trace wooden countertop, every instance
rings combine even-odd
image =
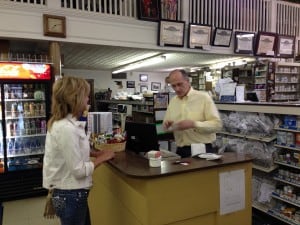
[[[123,151],[121,152],[117,152],[115,158],[109,161],[108,164],[119,171],[123,174],[127,176],[143,178],[149,178],[161,176],[167,176],[182,173],[190,172],[199,170],[204,169],[208,169],[233,164],[252,161],[252,157],[247,155],[243,155],[232,152],[228,152],[224,153],[222,158],[218,160],[209,161],[205,159],[195,158],[185,158],[180,161],[188,161],[189,163],[188,165],[174,164],[176,160],[168,161],[162,161],[161,167],[150,167],[147,159],[142,157],[138,155],[133,152],[127,151]]]

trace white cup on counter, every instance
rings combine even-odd
[[[154,158],[149,158],[149,166],[152,167],[161,167],[161,160],[162,162],[161,157],[162,156]]]

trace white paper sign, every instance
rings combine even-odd
[[[237,85],[239,86],[236,86],[236,101],[239,102],[244,102],[245,98],[245,86],[241,85]]]
[[[224,83],[220,85],[220,96],[234,96],[235,94],[235,90],[237,83]]]
[[[191,155],[193,156],[198,155],[204,153],[206,153],[206,148],[205,144],[201,143],[192,143],[191,146]]]
[[[236,170],[228,172],[221,173],[219,174],[220,192],[220,215],[222,215],[234,212],[245,208],[245,172],[242,168],[241,170]]]

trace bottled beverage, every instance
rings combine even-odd
[[[20,154],[20,142],[18,138],[17,137],[14,143],[14,148],[15,154]]]
[[[41,126],[40,124],[41,129],[41,133],[44,134],[46,133],[46,120],[41,120]]]
[[[29,84],[28,87],[28,97],[29,99],[33,99],[34,97],[34,88],[33,84]]]
[[[40,142],[39,138],[36,138],[35,143],[36,151],[38,152],[42,152],[41,146],[41,142]]]
[[[25,143],[23,139],[20,139],[19,142],[20,143],[19,152],[20,154],[24,154],[25,152]]]
[[[15,92],[15,89],[11,89],[9,97],[11,99],[15,99],[15,94],[16,96]]]
[[[24,114],[26,117],[30,115],[29,104],[30,103],[26,102],[24,104]]]
[[[2,123],[0,123],[0,140],[2,140],[3,134]]]
[[[31,133],[30,126],[30,122],[27,118],[27,120],[25,120],[24,125],[24,130],[26,135],[30,135]]]
[[[32,102],[29,103],[29,108],[30,116],[35,116],[35,104]]]
[[[3,151],[3,143],[1,138],[0,143],[0,158],[3,157],[4,153],[3,155],[4,152]]]
[[[9,85],[5,84],[4,87],[4,97],[5,99],[9,99],[10,92],[10,88]]]
[[[14,155],[14,139],[9,139],[7,147],[8,153],[10,155]]]
[[[22,90],[22,85],[20,84],[17,85],[16,94],[16,98],[18,99],[22,99],[23,95]]]
[[[16,121],[14,121],[13,124],[13,136],[18,136],[19,134],[18,122]]]
[[[7,136],[13,136],[13,131],[14,127],[13,126],[13,122],[12,121],[8,121],[6,127],[7,132]]]
[[[37,133],[41,133],[41,121],[38,117],[35,122],[36,132]]]
[[[22,116],[23,114],[23,103],[22,102],[18,102],[17,106],[18,116]]]
[[[11,104],[11,114],[12,118],[16,118],[17,116],[17,104],[18,103],[14,102]]]
[[[18,120],[18,135],[24,135],[25,133],[24,123],[24,119],[22,118]]]
[[[26,153],[30,153],[31,152],[30,143],[31,143],[29,138],[28,138],[24,140],[24,152]]]
[[[34,138],[31,138],[30,143],[30,152],[32,153],[36,153],[36,142]]]
[[[27,99],[28,97],[28,86],[29,85],[25,84],[23,86],[23,92],[22,94],[23,96],[22,95],[23,99]]]
[[[34,119],[33,118],[30,122],[30,128],[31,132],[29,133],[33,134],[36,134],[36,123]]]
[[[40,106],[40,111],[39,109],[40,113],[41,116],[45,116],[46,114],[45,107],[45,103],[41,103]]]

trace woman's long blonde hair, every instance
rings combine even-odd
[[[84,110],[83,106],[85,103],[86,96],[89,96],[90,92],[90,84],[84,79],[70,76],[66,76],[54,82],[52,90],[51,107],[51,117],[47,124],[47,128],[50,129],[55,121],[61,120],[61,119],[65,118],[68,114],[72,114],[74,117],[79,118]]]

